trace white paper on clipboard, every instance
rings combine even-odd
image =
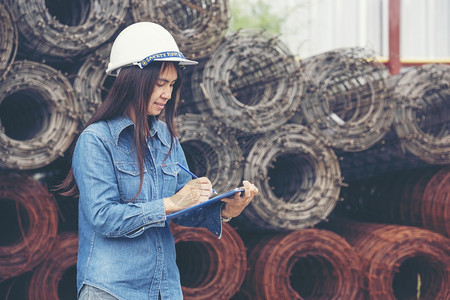
[[[237,188],[230,191],[214,197],[209,199],[206,201],[194,206],[184,209],[168,215],[167,214],[166,219],[170,220],[171,219],[182,216],[182,215],[187,213],[201,208],[210,205],[219,201],[224,198],[229,198],[233,196],[237,193],[240,192],[244,192],[244,188]]]

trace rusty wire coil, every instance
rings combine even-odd
[[[0,37],[1,35],[0,44],[0,80],[6,75],[15,59],[17,52],[19,42],[18,37],[17,27],[10,14],[9,7],[4,3],[0,3]]]
[[[2,243],[0,247],[0,281],[19,275],[34,268],[46,258],[50,253],[57,235],[58,218],[56,201],[46,188],[38,182],[30,177],[16,173],[3,173],[0,174],[0,202],[2,214]]]
[[[112,44],[106,44],[96,49],[94,52],[87,56],[83,63],[77,72],[73,85],[74,90],[80,107],[80,119],[81,125],[85,125],[102,102],[108,91],[115,77],[106,75],[105,68],[109,60],[109,55]]]
[[[450,295],[450,239],[438,233],[425,229],[414,227],[405,226],[355,222],[343,219],[335,219],[324,225],[326,228],[339,234],[349,242],[362,259],[362,266],[365,277],[365,283],[366,299],[383,300],[408,299],[449,299]]]
[[[332,149],[323,141],[321,137],[309,131],[306,127],[295,124],[287,124],[261,137],[256,141],[246,159],[244,174],[244,178],[255,184],[260,192],[242,213],[253,224],[263,228],[281,230],[295,230],[310,227],[321,221],[326,220],[338,201],[342,180],[338,160]]]
[[[85,0],[68,3],[57,1],[33,0],[6,0],[10,6],[23,40],[22,44],[27,58],[41,58],[72,61],[75,56],[83,55],[95,49],[110,39],[124,22],[129,6],[128,1],[114,0],[105,1],[91,0]]]
[[[410,171],[394,172],[358,181],[349,182],[348,187],[343,194],[345,210],[338,209],[339,214],[363,221],[400,224],[425,228],[450,236],[450,202],[448,198],[450,183],[450,171],[449,167],[441,168],[433,166],[426,168],[420,168]]]
[[[287,233],[280,233],[274,236],[261,239],[251,250],[248,259],[249,267],[243,287],[243,289],[250,299],[362,299],[361,291],[363,274],[360,265],[359,257],[346,240],[329,230],[305,229]]]
[[[421,209],[421,214],[423,222],[423,226],[428,229],[444,234],[450,237],[450,167],[448,166],[435,173],[433,176],[428,182],[423,195],[423,201]]]
[[[303,89],[298,63],[291,54],[285,45],[276,37],[263,31],[249,30],[242,30],[227,37],[211,56],[206,63],[204,68],[201,72],[201,82],[192,83],[194,98],[197,102],[200,111],[210,113],[215,117],[220,118],[227,126],[250,133],[265,132],[275,129],[287,122],[299,108]],[[199,80],[200,75],[193,75],[193,80]]]
[[[64,154],[75,136],[78,124],[78,108],[71,84],[60,72],[45,64],[28,61],[16,61],[12,66],[10,75],[0,82],[0,167],[15,169],[29,169],[38,168],[49,164]]]
[[[176,225],[171,222],[171,229],[175,239],[177,254],[177,264],[180,270],[180,274],[183,293],[185,299],[193,299],[197,300],[206,299],[230,299],[240,288],[244,280],[247,264],[246,250],[242,239],[230,225],[223,223],[221,239],[217,239],[217,237],[204,228],[190,228]]]
[[[183,114],[178,117],[178,130],[180,134],[180,141],[186,156],[190,170],[198,176],[205,176],[209,178],[214,188],[218,191],[225,192],[240,186],[243,174],[243,170],[242,166],[243,158],[242,152],[234,135],[221,122],[211,119],[209,116],[200,114]]]
[[[450,121],[450,108],[448,104],[450,99],[450,66],[446,65],[431,64],[409,69],[396,80],[395,87],[395,95],[398,99],[399,104],[395,114],[394,128],[402,143],[409,151],[419,158],[430,164],[450,164],[450,137],[448,125]]]
[[[33,272],[28,290],[28,299],[42,300],[51,299],[67,299],[76,297],[77,293],[76,286],[76,267],[78,247],[78,238],[76,233],[66,232],[58,235],[53,249],[47,259],[39,265],[37,269]]]
[[[387,68],[381,63],[376,61],[373,54],[363,48],[343,48],[320,54],[304,60],[304,75],[307,87],[307,93],[301,105],[302,111],[309,126],[315,129],[330,142],[334,148],[346,151],[361,151],[369,148],[378,142],[389,129],[393,121],[395,109],[395,104],[390,97],[391,91],[388,80],[390,75]]]
[[[422,227],[423,225],[421,214],[422,208],[424,190],[428,182],[436,172],[436,168],[417,168],[419,169],[387,173],[374,177],[357,180],[348,182],[348,187],[342,192],[344,211],[337,209],[336,212],[357,220],[384,223],[390,223]]]
[[[135,21],[153,21],[163,25],[172,34],[178,45],[181,51],[187,58],[196,60],[209,57],[223,40],[228,28],[230,16],[227,0],[133,0],[131,2],[131,11]]]

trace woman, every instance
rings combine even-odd
[[[212,192],[211,182],[205,177],[192,180],[189,174],[180,170],[177,163],[187,166],[185,157],[176,135],[174,122],[176,102],[179,96],[181,77],[180,66],[197,63],[184,58],[170,33],[159,25],[148,22],[140,22],[129,26],[120,33],[112,46],[107,73],[117,77],[106,99],[92,117],[78,138],[73,154],[71,171],[61,187],[69,190],[66,194],[79,194],[79,245],[77,267],[77,288],[80,299],[182,299],[180,279],[175,257],[175,245],[166,215],[208,200]],[[222,229],[221,222],[237,216],[259,191],[251,182],[243,181],[245,192],[187,215],[174,220],[180,225],[206,228],[220,238]],[[164,110],[165,123],[157,119]]]

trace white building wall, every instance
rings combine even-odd
[[[443,58],[450,59],[450,0],[402,0],[401,21],[401,55],[403,59],[414,60],[419,60],[430,59],[430,60]]]
[[[372,50],[380,57],[387,59],[388,55],[388,28],[389,16],[388,12],[389,0],[266,0],[273,8],[275,13],[279,12],[288,15],[281,27],[281,40],[287,44],[293,53],[301,58],[305,58],[317,54],[343,47],[366,47]],[[450,0],[401,0],[401,56],[403,61],[426,60],[433,60],[450,61]]]
[[[387,11],[388,0],[286,0],[288,7],[297,7],[289,15],[282,27],[282,32],[281,39],[288,44],[291,50],[297,55],[303,58],[338,48],[347,47],[367,47],[371,49],[380,56],[387,55],[388,50],[387,45],[388,24]],[[300,17],[306,20],[303,22],[297,22]]]

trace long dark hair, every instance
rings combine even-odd
[[[123,68],[119,73],[105,99],[87,123],[84,128],[95,122],[110,120],[130,112],[132,110],[135,116],[135,124],[134,137],[140,173],[140,187],[132,201],[137,197],[142,188],[144,172],[144,162],[145,152],[147,148],[147,140],[150,136],[151,120],[147,113],[148,102],[160,73],[164,72],[170,64],[174,64],[178,77],[173,87],[171,99],[165,106],[164,111],[165,121],[171,134],[171,143],[168,156],[172,148],[174,139],[177,135],[175,123],[176,111],[177,103],[179,96],[182,78],[181,70],[173,63],[169,62],[160,62],[156,61],[149,64],[144,69],[134,66]],[[71,168],[65,179],[56,188],[64,196],[70,196],[75,197],[79,196],[78,188]]]

